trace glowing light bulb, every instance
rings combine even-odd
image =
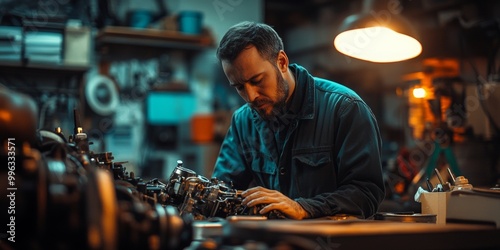
[[[426,90],[424,88],[418,87],[419,88],[414,88],[412,93],[415,98],[424,98],[426,95]]]

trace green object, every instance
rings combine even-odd
[[[429,179],[430,178],[432,173],[437,166],[437,162],[441,153],[444,154],[445,158],[446,159],[448,163],[450,168],[455,176],[460,176],[462,175],[455,157],[451,147],[450,146],[444,147],[442,147],[439,143],[435,142],[435,148],[436,148],[431,156],[427,165],[426,171],[426,175]]]

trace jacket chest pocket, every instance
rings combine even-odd
[[[301,195],[309,197],[322,192],[333,191],[336,185],[335,170],[332,158],[331,147],[320,147],[320,148],[296,150],[295,149],[292,157],[292,161],[294,176],[296,178],[297,188],[300,191]]]
[[[276,162],[272,161],[271,157],[261,153],[254,156],[251,163],[251,167],[253,174],[253,181],[252,186],[261,186],[272,189],[277,189],[276,176]]]

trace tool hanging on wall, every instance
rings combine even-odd
[[[119,98],[118,89],[115,83],[110,78],[103,75],[98,74],[90,77],[84,88],[85,100],[91,110],[97,114],[101,116],[109,116],[113,114],[119,104]]]

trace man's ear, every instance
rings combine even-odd
[[[279,69],[282,73],[284,73],[288,70],[289,62],[288,58],[286,54],[283,50],[280,50],[277,57],[277,65]]]

